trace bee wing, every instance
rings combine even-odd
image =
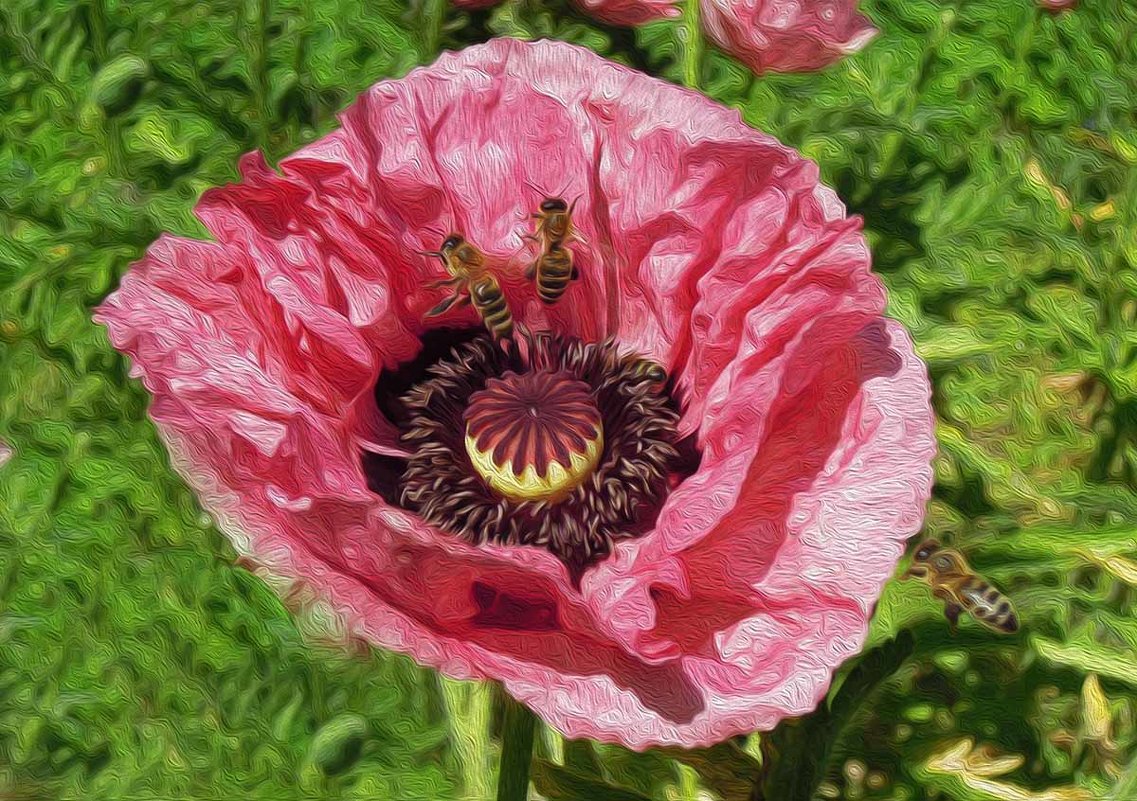
[[[508,260],[512,260],[514,258],[524,250],[530,247],[529,242],[538,242],[540,241],[538,237],[529,233],[523,233],[520,237],[523,243],[509,255]]]
[[[975,618],[990,628],[1006,631],[1015,631],[1018,626],[1017,619],[1014,615],[1009,600],[996,589],[990,585],[969,586],[961,591],[961,596],[972,605],[970,611]]]

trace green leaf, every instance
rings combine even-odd
[[[1108,801],[1130,801],[1130,799],[1137,798],[1137,753],[1135,753],[1120,774],[1110,795]]]
[[[564,767],[573,772],[584,775],[599,775],[602,769],[592,742],[588,740],[564,740]]]
[[[545,760],[534,760],[532,768],[532,780],[537,790],[550,801],[650,801],[650,797],[625,788],[614,786],[594,777],[583,775]]]
[[[1062,643],[1040,637],[1032,638],[1032,644],[1041,656],[1055,663],[1075,668],[1086,673],[1096,673],[1137,688],[1137,654],[1132,652],[1124,653],[1103,646],[1087,636],[1067,643]]]
[[[149,73],[148,63],[136,55],[125,54],[110,62],[97,73],[91,83],[90,95],[92,100],[110,116],[124,111],[140,92],[142,83]]]
[[[327,774],[339,773],[358,759],[362,746],[363,739],[368,730],[367,721],[359,715],[346,714],[329,721],[318,730],[311,743],[309,757],[317,768]]]
[[[718,795],[722,801],[752,801],[756,789],[761,785],[762,767],[759,761],[744,751],[733,741],[727,741],[709,748],[693,749],[681,749],[675,748],[661,749],[666,755],[695,770],[704,784]]]
[[[784,801],[810,801],[827,774],[830,755],[850,726],[854,725],[858,712],[872,701],[874,695],[915,651],[915,640],[909,632],[901,632],[896,639],[885,643],[861,655],[830,692],[828,703],[804,718],[784,722],[767,738],[773,761],[762,782],[766,798]]]

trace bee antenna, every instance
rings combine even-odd
[[[424,227],[424,229],[436,242],[440,243],[444,242],[448,235],[447,233],[435,227],[431,226],[432,227]],[[418,252],[428,255],[434,255],[441,256],[440,252],[436,250],[431,250]]]
[[[532,182],[527,179],[524,182],[527,187],[528,187],[542,196],[545,196],[545,191]]]

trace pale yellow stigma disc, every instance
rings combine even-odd
[[[596,468],[603,448],[603,433],[598,427],[595,437],[589,440],[583,453],[571,452],[568,467],[550,459],[546,475],[539,475],[534,465],[527,465],[519,476],[514,473],[511,460],[499,467],[492,458],[492,450],[482,451],[478,449],[475,439],[467,433],[465,440],[466,449],[473,465],[494,491],[513,501],[532,501],[545,500],[551,502],[563,500]]]

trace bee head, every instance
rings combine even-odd
[[[929,540],[921,544],[915,553],[913,559],[913,565],[926,565],[938,573],[966,573],[968,569],[963,557],[956,551],[943,548],[937,541]]]
[[[941,545],[933,540],[928,540],[921,544],[914,555],[914,560],[918,562],[927,562],[931,560],[932,555],[939,551]]]
[[[455,233],[451,233],[444,241],[441,247],[441,252],[445,254],[452,252],[461,245],[463,244],[464,238],[461,234]]]
[[[953,552],[942,552],[932,556],[930,563],[934,569],[942,573],[949,572],[966,572],[966,567],[959,556]]]
[[[540,205],[541,212],[548,213],[555,213],[567,211],[568,207],[564,199],[557,197],[552,197],[544,200]]]

